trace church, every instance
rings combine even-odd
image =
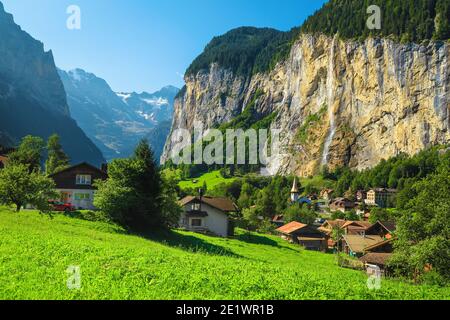
[[[290,200],[291,204],[295,204],[295,203],[311,205],[313,203],[312,202],[309,198],[305,197],[300,197],[300,192],[298,186],[298,180],[296,176],[294,179],[293,186],[291,190],[291,196]]]

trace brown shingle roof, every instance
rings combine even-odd
[[[368,229],[368,231],[372,230],[374,228],[379,225],[383,228],[388,232],[391,233],[395,232],[396,228],[396,223],[392,221],[387,221],[381,222],[383,221],[377,221],[375,224],[371,225]]]
[[[390,253],[368,253],[359,259],[361,262],[370,264],[381,265],[386,265],[389,260],[392,256],[392,254]]]
[[[380,224],[385,227],[386,230],[390,232],[395,232],[396,230],[396,223],[392,221],[379,221]]]
[[[381,236],[369,235],[364,236],[356,235],[344,235],[343,238],[344,240],[353,252],[358,253],[363,253],[367,247],[369,247],[381,242],[385,240]]]
[[[348,221],[340,228],[346,228],[352,225],[364,228],[368,228],[372,226],[372,223],[365,221]]]
[[[308,227],[306,226],[308,225],[297,222],[294,221],[294,222],[289,223],[275,230],[278,232],[285,234],[291,234],[303,228]]]
[[[392,238],[390,239],[384,240],[378,243],[376,243],[372,245],[365,248],[365,251],[370,251],[375,249],[386,245],[394,241],[395,239],[396,238]]]
[[[224,212],[234,212],[238,211],[236,206],[230,199],[226,198],[212,197],[207,197],[205,196],[201,198],[201,202],[211,206]],[[195,200],[196,201],[200,201],[200,197],[192,196],[188,196],[179,201],[180,205],[184,206],[190,203]]]
[[[332,228],[337,227],[342,227],[346,222],[347,221],[340,219],[336,219],[338,220],[328,220],[321,226],[323,227],[327,224],[329,224]]]

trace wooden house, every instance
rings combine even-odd
[[[389,221],[377,221],[376,223],[372,225],[366,230],[366,234],[369,235],[378,235],[386,239],[390,239],[394,237],[394,234],[396,230],[396,226],[395,222]]]
[[[363,236],[367,233],[367,229],[373,225],[369,222],[365,221],[346,221],[344,225],[341,227],[344,231],[345,234],[352,235],[359,235]]]
[[[360,257],[364,255],[367,248],[384,241],[382,237],[374,235],[368,235],[364,236],[358,235],[351,235],[345,234],[339,242],[340,250],[351,256]]]
[[[56,185],[56,189],[60,195],[60,201],[66,203],[70,203],[78,209],[92,210],[96,209],[93,203],[96,189],[94,185],[93,185],[96,180],[106,180],[108,177],[107,172],[101,169],[95,167],[87,163],[82,163],[50,175],[50,176],[54,181]]]
[[[326,220],[319,228],[319,230],[329,235],[332,233],[333,229],[337,228],[341,228],[347,221],[342,219],[338,219],[336,220]]]
[[[358,259],[360,261],[365,264],[366,268],[367,267],[377,266],[380,270],[382,274],[383,275],[387,275],[389,272],[388,262],[392,255],[391,253],[368,253]]]
[[[355,203],[345,198],[336,198],[338,199],[334,199],[330,204],[330,211],[335,212],[340,211],[344,213],[345,213],[352,210],[356,207]]]
[[[325,252],[328,248],[328,236],[322,232],[316,227],[300,223],[294,221],[283,226],[277,229],[276,231],[281,234],[283,239],[290,241],[291,243],[295,243],[300,245],[308,250],[319,251]]]

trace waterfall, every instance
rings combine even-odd
[[[328,66],[327,87],[328,111],[330,123],[330,128],[326,140],[324,144],[324,148],[322,158],[322,165],[326,165],[328,162],[330,147],[336,132],[335,114],[333,106],[334,96],[333,86],[334,80],[334,63],[335,47],[336,37],[334,37],[332,43],[330,50],[330,54]]]

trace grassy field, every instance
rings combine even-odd
[[[330,180],[325,179],[319,175],[316,176],[308,178],[301,178],[299,181],[302,187],[306,187],[308,186],[321,190],[324,188],[333,188],[334,183]]]
[[[179,185],[181,189],[185,189],[190,188],[194,189],[202,187],[204,182],[206,182],[209,190],[213,189],[216,186],[222,183],[230,183],[237,179],[235,178],[225,178],[221,175],[220,170],[218,170],[208,173],[207,173],[198,178],[194,178],[189,180],[185,180],[180,182]],[[195,183],[193,182],[196,181]]]
[[[338,268],[332,255],[304,251],[277,238],[253,234],[238,233],[236,239],[212,238],[185,232],[173,232],[150,239],[124,234],[120,228],[106,223],[84,221],[58,215],[52,218],[29,211],[18,214],[0,208],[0,299],[450,299],[450,289],[427,286],[416,286],[392,280],[383,280],[381,290],[371,292],[366,285],[366,276],[361,272]],[[81,290],[69,290],[66,284],[68,276],[65,270],[71,265],[79,266],[81,271]]]

